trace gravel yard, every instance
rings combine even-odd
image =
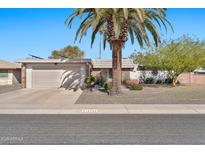
[[[91,92],[87,90],[85,90],[81,96],[79,98],[76,103],[79,104],[205,104],[205,85],[193,85],[189,86],[168,87],[146,87],[141,91],[134,91],[124,90],[122,95],[116,96],[110,96],[105,93],[97,91]]]

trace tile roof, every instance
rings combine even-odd
[[[111,60],[99,59],[92,59],[93,68],[112,68],[112,60],[110,59]],[[134,64],[132,60],[130,59],[122,59],[122,68],[134,68]]]
[[[16,61],[19,63],[76,63],[74,62],[79,63],[79,62],[82,63],[91,62],[91,59],[21,59]]]
[[[21,68],[21,65],[16,63],[11,63],[4,60],[1,60],[0,58],[0,69],[12,69]]]
[[[93,66],[93,68],[112,68],[112,60],[110,59],[105,60],[107,59],[24,59],[16,61],[19,63],[73,63],[78,62],[82,63],[91,62]],[[122,68],[134,68],[134,64],[132,60],[130,59],[122,59]]]

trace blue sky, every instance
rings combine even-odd
[[[72,11],[72,9],[0,9],[0,59],[4,59],[10,61],[14,61],[17,59],[24,58],[28,57],[28,54],[33,54],[41,57],[46,58],[50,55],[51,51],[55,49],[60,49],[67,45],[74,45],[74,38],[77,27],[81,21],[77,20],[75,21],[72,29],[68,29],[64,26],[64,22],[66,18]],[[174,33],[169,29],[167,33],[164,32],[164,30],[160,31],[162,41],[163,40],[170,39],[174,39],[186,34],[193,35],[197,38],[204,39],[205,41],[205,29],[204,31],[205,23],[205,9],[168,9],[167,14],[168,18],[172,24],[174,29]],[[81,43],[76,43],[81,49],[85,51],[86,58],[95,58],[99,57],[99,39],[96,40],[94,46],[90,49],[90,31],[87,36],[83,39]],[[123,51],[123,57],[128,57],[135,49],[140,51],[138,44],[131,45],[129,39]],[[107,59],[111,57],[111,52],[108,47],[106,50],[102,52],[102,57]]]

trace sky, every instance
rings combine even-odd
[[[74,43],[74,39],[76,30],[80,23],[80,20],[76,20],[73,25],[71,29],[67,28],[64,24],[65,19],[70,15],[73,9],[67,9],[64,8],[60,9],[0,9],[0,59],[8,60],[12,62],[18,59],[27,58],[31,54],[44,58],[48,58],[52,50],[58,50],[68,45],[76,45],[80,47],[85,53],[85,58],[99,58],[99,38],[98,36],[92,48],[90,47],[91,39],[91,31],[88,32],[86,36],[81,43],[78,42]],[[173,33],[170,28],[166,33],[163,29],[159,31],[162,40],[176,39],[184,35],[190,35],[195,37],[201,39],[205,40],[205,19],[204,21],[205,13],[205,9],[167,9],[167,19],[171,22],[174,29]],[[123,50],[123,57],[126,58],[132,53],[136,50],[139,51],[141,50],[136,42],[133,46],[129,39]],[[102,58],[106,59],[110,59],[112,54],[109,48],[106,48],[106,50],[102,51]]]

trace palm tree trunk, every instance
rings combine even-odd
[[[122,75],[121,69],[122,63],[122,42],[118,40],[116,40],[112,42],[112,89],[111,93],[112,95],[119,94],[121,93],[121,89]]]
[[[101,59],[101,54],[102,42],[102,34],[100,34],[100,44],[99,55],[99,59]]]

